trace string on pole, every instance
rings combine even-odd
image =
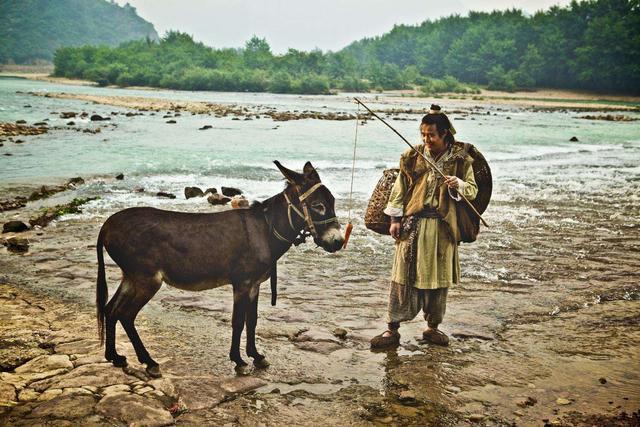
[[[356,153],[358,136],[359,118],[360,105],[361,104],[357,103],[357,108],[355,120],[355,132],[353,148],[352,170],[349,197],[348,218],[348,222],[345,233],[345,237],[343,245],[343,249],[346,248],[351,232],[353,228],[351,218],[353,199],[353,188],[355,171]]]

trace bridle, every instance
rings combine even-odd
[[[333,217],[321,220],[313,220],[306,202],[305,201],[309,196],[324,185],[320,182],[315,184],[302,194],[298,194],[298,200],[302,209],[302,213],[292,202],[286,192],[282,192],[287,203],[287,213],[289,224],[292,230],[298,233],[293,242],[283,236],[278,232],[272,223],[270,228],[277,239],[290,244],[298,245],[304,241],[310,234],[315,240],[318,236],[316,225],[335,223],[339,223],[337,217]],[[306,226],[301,230],[297,229],[293,223],[292,211],[304,220]],[[293,186],[297,194],[298,192],[297,187]]]

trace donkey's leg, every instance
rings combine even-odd
[[[113,363],[114,366],[121,367],[127,365],[126,357],[118,354],[116,350],[116,344],[115,340],[116,336],[116,325],[117,319],[116,314],[126,298],[123,294],[122,290],[125,285],[126,278],[123,278],[120,285],[115,293],[108,303],[105,308],[105,358]]]
[[[234,300],[232,320],[232,342],[229,356],[232,361],[236,363],[236,369],[247,366],[247,363],[241,358],[240,351],[240,341],[245,322],[247,307],[248,309],[249,301],[248,294],[246,289],[242,289],[240,286],[234,285]]]
[[[264,355],[257,352],[255,341],[255,333],[258,316],[259,285],[254,285],[250,292],[248,308],[246,314],[247,340],[246,351],[248,356],[254,358],[254,366],[261,368],[269,367],[269,363],[266,360]]]
[[[134,285],[135,293],[119,317],[119,319],[133,346],[139,362],[147,365],[146,372],[153,377],[161,377],[158,363],[153,360],[141,340],[134,323],[137,316],[140,311],[157,292],[160,289],[162,282],[154,278],[150,278],[141,279],[137,278],[132,280],[132,284]]]

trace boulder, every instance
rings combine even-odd
[[[103,121],[110,120],[110,118],[108,117],[103,117],[97,114],[94,114],[90,116],[90,120],[93,121]]]
[[[231,198],[220,195],[220,194],[215,193],[210,195],[207,199],[208,202],[213,205],[223,205],[228,203],[231,199]]]
[[[575,136],[574,136],[570,138],[570,141],[573,142],[577,142],[580,140]]]
[[[122,173],[120,173],[116,175],[115,178],[117,180],[123,180],[124,178],[124,174]]]
[[[212,187],[213,188],[207,188],[204,193],[205,193],[205,195],[209,193],[212,194],[218,194],[217,189]]]
[[[249,202],[245,197],[241,196],[236,196],[231,199],[231,204],[232,208],[236,209],[241,208],[245,208],[243,209],[249,208]]]
[[[65,119],[71,118],[75,118],[77,114],[76,112],[61,112],[60,114],[60,118]]]
[[[74,121],[70,121],[65,124],[69,126],[74,126],[75,124],[75,122]]]
[[[176,195],[175,195],[171,193],[160,191],[161,192],[157,192],[156,195],[158,197],[174,199],[176,198]]]
[[[14,123],[19,124],[26,124],[26,120],[18,120]]]
[[[17,253],[27,252],[29,248],[29,243],[28,239],[24,238],[14,237],[10,237],[12,238],[7,239],[5,243],[8,250],[12,252],[19,252]]]
[[[186,200],[195,197],[200,197],[204,196],[204,192],[199,188],[197,187],[185,187],[184,192]]]
[[[242,191],[236,188],[230,187],[223,187],[225,186],[221,187],[221,191],[224,196],[232,197],[235,196],[242,195]]]
[[[13,220],[3,224],[3,229],[2,233],[15,232],[22,232],[28,230],[28,225],[22,222],[23,221]]]

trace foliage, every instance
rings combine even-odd
[[[148,38],[156,41],[158,37],[153,25],[138,16],[135,9],[128,4],[122,7],[114,3],[101,0],[1,0],[0,4],[0,63],[35,63],[43,60],[52,61],[56,48],[85,45],[103,45],[115,46],[127,40]]]
[[[445,92],[478,93],[478,85],[486,85],[490,88],[509,91],[539,87],[575,88],[640,93],[640,0],[583,0],[563,8],[556,6],[528,17],[519,10],[496,11],[489,13],[471,12],[468,17],[452,16],[414,26],[397,26],[382,36],[355,42],[338,52],[288,50],[284,55],[274,55],[265,39],[254,36],[240,49],[214,49],[194,41],[190,35],[171,31],[158,41],[149,39],[126,42],[115,48],[103,46],[64,47],[55,52],[55,75],[93,80],[101,84],[156,86],[186,90],[243,91],[320,94],[335,90],[356,91],[401,89],[419,87],[427,95]]]

